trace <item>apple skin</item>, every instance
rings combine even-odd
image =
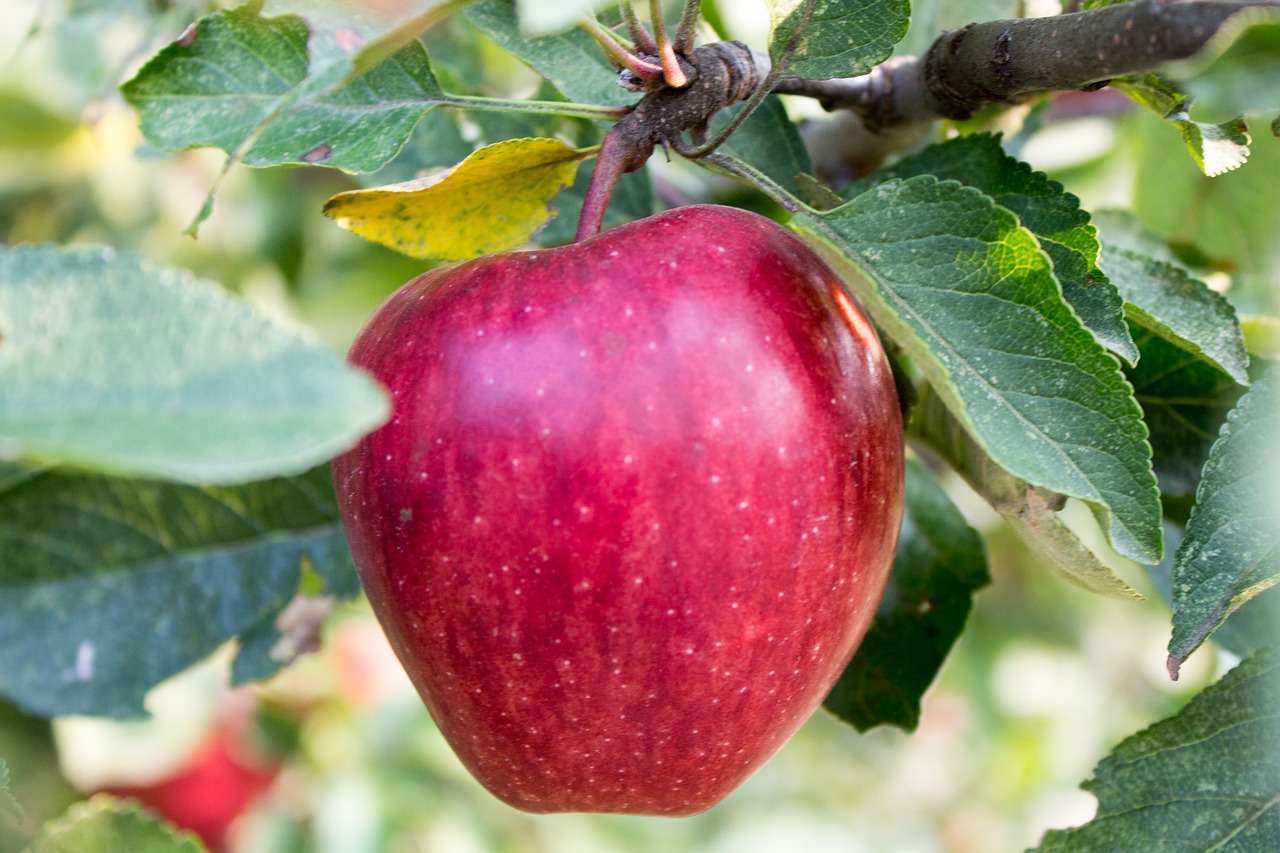
[[[493,256],[427,272],[391,295],[358,336],[349,358],[383,383],[394,398],[392,420],[333,463],[339,503],[360,578],[390,641],[448,742],[479,781],[506,803],[531,812],[571,811],[690,815],[716,804],[773,754],[818,706],[834,684],[876,611],[893,557],[903,501],[902,426],[893,380],[874,331],[844,294],[837,278],[804,242],[764,217],[728,207],[696,206],[668,211],[566,247]]]

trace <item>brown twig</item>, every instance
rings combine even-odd
[[[1242,2],[1139,0],[1129,3],[1048,18],[1001,20],[975,24],[939,36],[923,58],[900,56],[860,77],[823,81],[782,78],[773,91],[816,98],[829,110],[846,109],[855,112],[870,129],[925,123],[942,118],[964,119],[987,104],[1012,102],[1038,92],[1097,89],[1114,77],[1151,71],[1193,55],[1203,47],[1230,17],[1249,7],[1280,7],[1278,2]]]

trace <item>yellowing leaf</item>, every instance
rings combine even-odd
[[[377,188],[344,192],[330,198],[323,209],[339,226],[412,257],[454,262],[513,249],[528,240],[553,215],[548,204],[562,188],[572,183],[579,163],[596,153],[597,148],[575,149],[555,139],[536,138],[509,140],[482,148],[451,169],[420,179]]]

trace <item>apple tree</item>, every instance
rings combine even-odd
[[[866,604],[874,619],[822,705],[856,732],[920,726],[923,702],[989,583],[988,546],[1011,540],[1034,569],[1106,602],[1164,606],[1168,678],[1216,653],[1221,677],[1101,755],[1084,787],[1096,797],[1096,817],[1075,828],[1041,825],[1036,850],[1273,850],[1280,841],[1280,388],[1280,242],[1280,4],[1269,2],[1042,3],[839,0],[557,2],[553,0],[251,0],[239,6],[214,0],[23,0],[10,13],[9,76],[16,79],[43,39],[72,119],[0,91],[0,149],[36,159],[127,123],[138,169],[167,169],[167,184],[109,180],[94,191],[131,200],[125,212],[101,217],[90,193],[73,206],[36,203],[17,159],[1,170],[0,306],[0,695],[6,713],[43,732],[55,717],[144,717],[149,691],[217,652],[235,684],[266,684],[316,647],[335,603],[359,598],[361,586],[329,465],[400,412],[386,387],[345,361],[341,350],[394,286],[426,270],[532,250],[548,254],[673,208],[708,203],[756,211],[784,226],[839,276],[839,298],[866,315],[891,368],[901,417],[879,418],[906,451],[903,517],[871,532],[898,542],[886,588]],[[36,762],[0,751],[0,841],[24,850],[197,850],[202,845],[124,799],[95,797],[46,822],[50,806],[23,797]],[[270,260],[293,316],[262,310],[248,266],[219,248],[234,231]],[[633,237],[641,269],[624,283],[638,292],[663,286],[656,237]],[[186,183],[186,220],[158,215],[154,198]],[[684,535],[717,543],[726,517],[709,509]],[[676,383],[652,390],[684,405],[696,391]],[[711,253],[717,232],[681,235]],[[656,789],[673,785],[656,766],[644,768]],[[901,465],[895,449],[860,464]],[[268,189],[250,204],[245,175]]]

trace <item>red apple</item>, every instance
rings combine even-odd
[[[387,386],[394,400],[392,420],[334,463],[339,502],[360,577],[394,649],[453,749],[479,780],[506,803],[532,812],[587,811],[688,815],[716,804],[781,746],[824,699],[874,615],[892,559],[903,504],[902,431],[893,382],[877,338],[827,266],[798,238],[758,214],[704,205],[669,211],[563,248],[499,255],[429,271],[391,296],[359,335],[349,357]]]

